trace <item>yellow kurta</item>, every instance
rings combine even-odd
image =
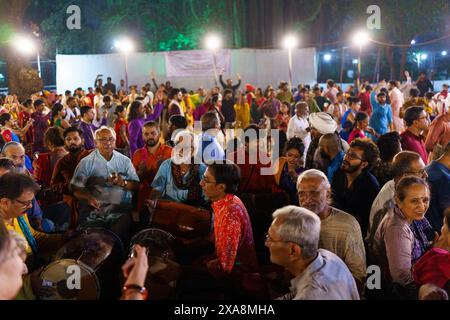
[[[44,254],[44,255],[49,254],[54,254],[59,247],[63,245],[63,235],[53,235],[47,234],[34,230],[30,224],[27,216],[25,215],[24,217],[27,225],[31,233],[35,239],[38,246],[38,250]],[[11,224],[5,221],[5,224],[8,230],[12,230],[14,231],[26,239],[26,238],[20,226],[17,218],[14,218]],[[26,252],[27,256],[32,254],[32,249],[28,242],[26,244]]]
[[[250,123],[250,107],[248,103],[244,103],[246,104],[236,104],[235,103],[234,108],[236,115],[236,123],[235,128],[238,129],[244,129],[248,127]]]

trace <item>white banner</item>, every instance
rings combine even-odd
[[[226,49],[224,50],[220,50],[216,53],[206,50],[180,51],[165,52],[165,56],[167,77],[209,77],[214,74],[214,66],[216,69],[216,73],[219,74],[221,70],[225,75],[230,74],[231,58],[231,50]]]

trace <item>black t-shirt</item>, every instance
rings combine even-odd
[[[373,202],[381,189],[376,178],[369,172],[363,172],[353,183],[348,189],[347,184],[347,178],[345,172],[340,169],[335,174],[332,181],[332,194],[333,206],[334,206],[354,216],[358,221],[360,223],[362,234],[366,235],[369,221],[370,212]]]

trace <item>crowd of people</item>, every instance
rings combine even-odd
[[[221,86],[208,90],[201,87],[194,91],[173,87],[169,81],[159,85],[153,75],[152,83],[126,88],[123,79],[117,87],[109,77],[106,83],[98,76],[93,87],[66,92],[62,95],[46,91],[37,93],[20,102],[15,95],[0,96],[0,299],[40,299],[46,289],[40,275],[55,253],[82,230],[104,228],[115,233],[126,246],[137,232],[150,226],[149,212],[156,210],[161,199],[180,215],[188,216],[200,209],[211,214],[208,234],[176,243],[184,249],[178,261],[184,270],[177,282],[176,297],[200,297],[285,299],[336,300],[381,299],[447,299],[450,292],[450,98],[447,84],[437,93],[424,73],[414,82],[407,72],[405,82],[393,81],[351,86],[344,91],[332,80],[327,80],[326,87],[301,85],[292,90],[285,81],[277,87],[257,88],[251,84],[234,83],[220,75]],[[122,299],[144,300],[156,294],[145,287],[150,265],[148,248],[136,245],[133,254],[123,265]],[[376,266],[379,286],[368,286],[368,266]],[[201,130],[197,130],[196,122],[201,122]]]

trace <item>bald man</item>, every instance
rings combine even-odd
[[[24,147],[19,143],[17,142],[8,142],[3,148],[2,152],[3,156],[13,160],[17,172],[25,174],[31,176],[30,172],[27,170],[26,165],[26,156]]]
[[[344,157],[344,152],[341,147],[340,137],[334,133],[329,133],[331,134],[326,134],[321,137],[319,141],[319,151],[322,158],[326,160],[329,164],[326,169],[327,178],[331,184],[335,172],[341,167]]]

